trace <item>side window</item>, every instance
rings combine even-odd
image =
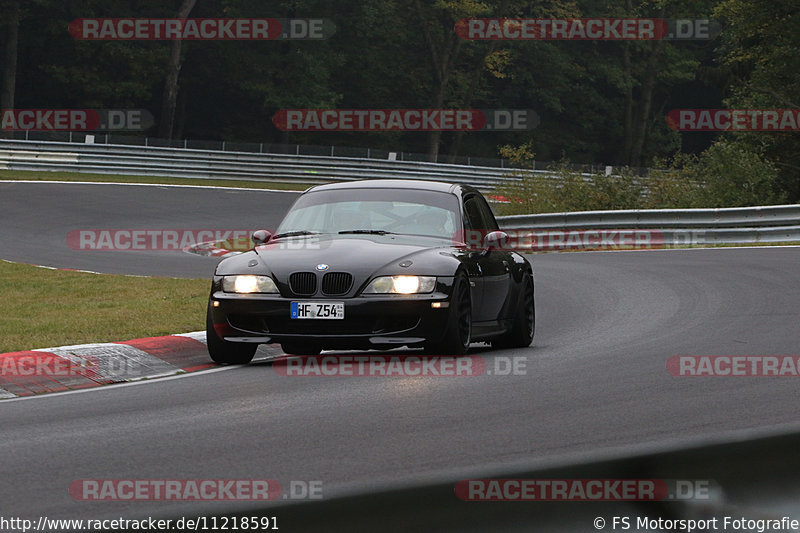
[[[464,209],[466,217],[465,223],[466,229],[474,229],[488,232],[497,230],[498,226],[492,213],[488,205],[482,197],[476,194],[467,197],[464,203]]]
[[[479,204],[475,196],[471,195],[465,199],[464,203],[465,223],[465,229],[481,230],[485,229],[485,224]]]
[[[499,227],[489,206],[483,197],[476,195],[472,198],[474,198],[478,205],[479,209],[481,212],[481,216],[485,224],[483,227],[488,231],[495,231],[499,229]]]

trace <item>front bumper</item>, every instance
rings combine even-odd
[[[235,294],[222,292],[216,278],[210,298],[209,312],[217,335],[226,341],[260,343],[300,342],[315,345],[325,349],[353,349],[386,348],[404,346],[420,346],[427,342],[440,340],[445,332],[448,319],[451,282],[439,278],[436,291],[429,294],[401,295],[364,295],[347,298],[325,297],[285,297],[280,295],[254,294]],[[344,319],[290,319],[290,305],[292,301],[344,302]]]

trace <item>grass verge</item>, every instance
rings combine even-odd
[[[291,183],[268,181],[224,180],[144,176],[99,174],[91,173],[67,172],[47,172],[4,170],[0,170],[0,180],[66,181],[156,184],[187,185],[198,185],[256,189],[289,190],[303,191],[313,184],[310,183]]]
[[[150,278],[51,270],[23,264],[0,261],[0,290],[3,312],[0,316],[0,353],[75,344],[118,341],[202,330],[205,326],[205,313],[210,281],[205,279]]]

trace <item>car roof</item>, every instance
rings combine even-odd
[[[405,179],[377,179],[375,180],[361,180],[331,183],[311,187],[305,192],[331,190],[368,188],[373,189],[385,189],[394,188],[443,192],[458,194],[462,190],[474,190],[471,186],[436,181]]]

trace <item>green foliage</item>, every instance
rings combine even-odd
[[[509,202],[500,206],[500,214],[539,213],[570,211],[625,209],[640,207],[642,200],[643,185],[630,169],[624,168],[620,170],[618,175],[607,176],[603,173],[581,173],[570,169],[569,161],[564,160],[557,167],[546,173],[530,173],[534,157],[531,143],[519,147],[505,146],[501,148],[501,155],[509,160],[519,169],[510,172],[510,176],[517,179],[497,188],[493,195],[505,197]]]
[[[715,144],[699,157],[696,166],[688,169],[697,176],[702,176],[705,182],[705,190],[704,202],[707,207],[728,207],[776,204],[785,201],[784,195],[776,191],[777,170],[774,165],[749,149],[747,145],[741,143],[722,141]]]
[[[654,182],[646,206],[654,208],[663,207],[736,207],[777,204],[786,202],[786,194],[778,190],[777,183],[778,175],[776,167],[744,143],[719,141],[698,156],[679,154],[673,158],[669,170],[650,173]]]
[[[721,0],[715,7],[714,15],[724,21],[726,29],[721,36],[720,57],[732,74],[725,105],[732,108],[800,109],[800,6],[795,0]],[[789,201],[800,202],[800,137],[796,131],[780,133],[738,133],[724,135],[727,141],[743,147],[747,151],[760,154],[763,159],[773,163],[778,173],[775,183]]]
[[[519,180],[497,188],[493,195],[505,197],[510,203],[501,204],[499,210],[500,214],[512,214],[624,209],[639,208],[642,204],[642,186],[629,169],[623,169],[622,175],[608,176],[601,173],[584,174],[570,169],[566,161],[545,174],[531,175],[519,170],[513,173]]]
[[[615,168],[613,176],[602,173],[583,174],[571,169],[567,161],[562,161],[559,166],[546,174],[533,174],[526,170],[532,168],[533,154],[529,145],[518,147],[503,147],[501,152],[521,169],[509,173],[518,180],[498,187],[492,194],[509,199],[499,210],[501,214],[541,213],[597,210],[732,207],[779,204],[787,200],[777,187],[777,171],[774,165],[749,149],[746,145],[727,142],[717,142],[699,156],[679,154],[669,160],[655,160],[654,166],[669,166],[661,170],[652,170],[647,177],[638,177],[629,167]]]
[[[689,171],[689,169],[698,169],[697,156],[679,153],[669,160],[664,159],[654,160],[653,165],[656,170],[651,171],[647,179],[648,193],[643,203],[643,207],[649,209],[660,209],[673,208],[678,209],[706,207],[704,203],[705,192],[703,183],[696,174],[703,174],[697,170]]]

